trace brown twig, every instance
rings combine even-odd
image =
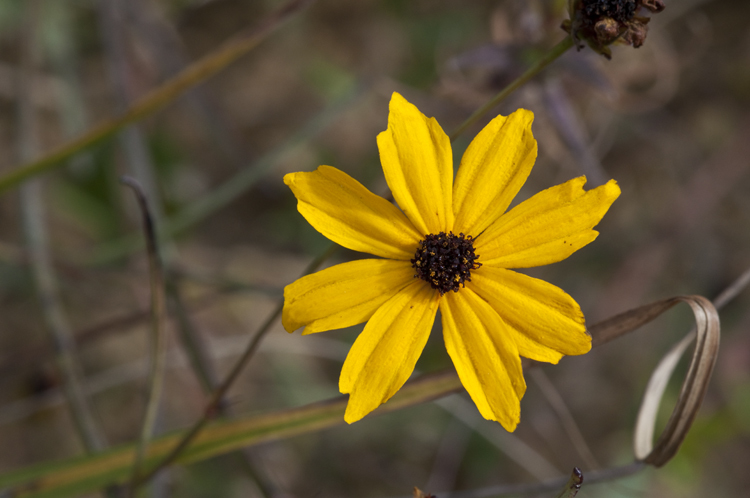
[[[438,498],[497,498],[509,496],[528,495],[538,495],[544,493],[552,493],[567,485],[573,480],[569,477],[561,477],[537,483],[493,486],[480,489],[464,491],[443,493],[437,493]],[[586,484],[592,484],[606,482],[636,474],[648,467],[640,461],[626,465],[597,471],[586,471]]]
[[[574,498],[578,493],[581,487],[584,480],[583,474],[579,468],[575,467],[572,472],[570,478],[556,498]]]
[[[139,484],[151,478],[162,468],[170,464],[184,451],[200,432],[210,419],[214,417],[222,400],[229,389],[260,345],[261,341],[281,314],[283,307],[283,300],[282,300],[252,338],[242,355],[236,362],[233,368],[221,384],[213,393],[204,410],[204,414],[187,432],[171,452],[140,479]],[[331,256],[337,251],[338,246],[330,245],[326,252],[314,260],[306,269],[304,275],[315,271]]]
[[[151,346],[151,360],[149,368],[149,374],[147,403],[139,443],[137,447],[129,492],[130,497],[134,496],[138,485],[141,466],[155,426],[163,387],[166,341],[165,333],[166,309],[164,279],[164,273],[157,245],[156,233],[153,220],[146,195],[141,186],[137,181],[129,177],[122,177],[121,182],[133,190],[141,210],[144,234],[146,239],[150,278],[152,315]]]
[[[567,406],[565,400],[548,377],[541,368],[529,369],[529,374],[548,402],[552,407],[568,437],[573,444],[574,448],[585,464],[588,469],[592,470],[600,467],[598,462],[582,434],[579,427]]]
[[[85,448],[89,453],[106,448],[106,441],[97,423],[83,387],[75,343],[60,298],[57,280],[52,262],[45,223],[43,198],[40,184],[35,181],[24,185],[20,196],[24,233],[29,253],[29,260],[44,318],[57,355],[57,362],[63,377],[63,386],[72,417]],[[36,155],[36,120],[29,93],[33,87],[31,77],[37,55],[36,39],[38,35],[35,27],[41,2],[30,1],[25,4],[27,25],[23,32],[25,36],[19,84],[19,129],[21,134],[19,146],[19,157],[23,160],[28,160]]]

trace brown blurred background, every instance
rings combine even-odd
[[[206,399],[205,384],[220,378],[273,307],[283,290],[328,243],[296,211],[296,201],[281,180],[283,174],[329,164],[344,170],[376,192],[386,192],[374,136],[386,127],[389,94],[398,91],[449,132],[561,37],[566,1],[366,1],[320,0],[246,56],[161,111],[69,161],[40,181],[48,235],[64,313],[77,342],[85,384],[109,445],[136,440],[143,408],[149,298],[148,268],[139,241],[139,216],[131,194],[117,182],[122,173],[139,177],[150,194],[161,226],[178,227],[164,247],[172,288],[169,366],[159,432],[187,426],[200,415]],[[600,239],[563,262],[528,272],[562,287],[579,301],[590,323],[651,300],[683,293],[714,297],[750,264],[750,3],[738,0],[666,0],[667,10],[653,18],[643,48],[615,47],[612,62],[586,50],[572,50],[494,111],[506,114],[519,107],[533,110],[540,157],[519,199],[584,173],[593,187],[615,177],[623,193],[599,227]],[[225,497],[282,496],[367,497],[406,496],[415,485],[428,491],[469,490],[568,474],[573,466],[604,468],[632,460],[632,430],[643,389],[660,356],[692,326],[690,312],[678,307],[650,326],[582,357],[568,358],[529,377],[520,425],[513,438],[480,417],[466,395],[251,449],[240,457],[226,456],[169,471],[152,491],[155,496]],[[23,99],[34,116],[37,156],[127,108],[133,101],[239,31],[254,25],[281,2],[228,0],[43,0],[2,0],[0,8],[0,173],[20,165],[29,130],[18,123]],[[17,190],[0,198],[0,471],[80,454],[84,451],[65,405],[54,351],[28,266]],[[747,291],[722,311],[722,350],[706,401],[679,455],[665,467],[610,484],[584,487],[579,496],[642,497],[746,496],[750,487],[750,317]],[[340,366],[360,327],[311,336],[288,335],[277,325],[229,395],[227,410],[238,415],[291,407],[336,396]],[[568,406],[595,458],[575,449],[549,402],[546,379]],[[208,368],[202,382],[190,365],[180,339],[186,328],[198,335]],[[428,372],[451,366],[436,329],[417,368]],[[453,143],[457,160],[480,127],[476,126]],[[667,390],[663,416],[665,421],[680,386],[676,378]],[[518,444],[525,444],[539,456],[519,458]],[[21,88],[21,67],[35,67]],[[359,256],[342,250],[332,263]]]

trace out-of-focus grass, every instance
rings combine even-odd
[[[533,110],[540,155],[523,196],[581,174],[581,163],[544,99],[553,81],[561,86],[605,175],[618,180],[624,193],[600,226],[600,239],[562,263],[529,272],[559,285],[579,300],[590,322],[655,298],[682,293],[714,295],[750,264],[750,172],[746,159],[750,154],[750,57],[746,1],[667,2],[667,10],[654,18],[646,45],[640,49],[614,48],[614,61],[606,62],[586,50],[571,53],[499,108],[505,113],[522,106]],[[330,164],[346,171],[377,192],[385,190],[374,137],[385,128],[389,93],[399,91],[450,130],[525,66],[529,52],[548,47],[561,38],[562,8],[553,2],[321,2],[258,48],[203,86],[215,118],[229,130],[247,165],[282,143],[355,81],[367,81],[373,89],[314,139],[285,156],[255,187],[176,240],[178,264],[202,273],[277,289],[287,285],[327,242],[296,213],[295,200],[280,180],[284,173]],[[432,472],[455,472],[456,490],[532,479],[475,431],[440,452],[441,442],[450,434],[451,417],[436,406],[428,405],[254,449],[251,458],[271,488],[293,496],[407,496],[415,484],[423,489]],[[102,244],[137,230],[137,211],[114,181],[125,169],[123,152],[114,140],[92,150],[87,168],[73,165],[46,178],[54,254],[71,323],[79,332],[112,317],[142,310],[148,305],[148,277],[143,256],[134,256],[113,266],[93,269],[75,265]],[[743,463],[748,461],[750,347],[746,293],[722,312],[724,344],[712,385],[697,422],[674,462],[626,483],[634,496],[742,496],[750,484]],[[635,414],[645,382],[659,358],[690,324],[685,315],[674,312],[647,329],[581,357],[564,359],[558,367],[543,367],[565,399],[595,455],[604,464],[627,461]],[[288,336],[278,327],[227,398],[234,412],[249,413],[291,406],[335,393],[343,355],[358,330],[330,332],[322,344],[311,337]],[[143,122],[168,215],[190,205],[239,171],[207,129],[204,117],[184,99]],[[49,350],[40,349],[32,360],[17,364],[0,379],[0,470],[81,453],[66,411],[59,403],[16,419],[3,415],[16,401],[48,395],[60,386]],[[142,384],[116,369],[145,357],[146,324],[108,334],[81,344],[84,372],[91,382],[108,375],[112,386],[92,396],[111,442],[133,441],[138,432]],[[38,80],[76,86],[92,122],[114,114],[113,93],[106,77],[93,0],[67,1],[66,20],[58,7],[43,10],[48,45],[64,35],[73,48],[68,64],[79,78],[65,78],[47,58]],[[177,34],[185,52],[195,60],[279,2],[165,1],[140,10]],[[0,264],[0,362],[46,341],[24,260],[4,250]],[[223,340],[250,335],[273,305],[270,296],[254,291],[232,294],[191,314],[222,372],[231,362],[232,348],[220,349]],[[516,434],[565,473],[580,462],[542,395],[531,385],[522,405],[522,422]],[[13,79],[18,64],[20,1],[0,2],[0,146],[13,151],[16,138]],[[174,496],[253,496],[254,488],[240,467],[208,462],[173,471]],[[163,413],[164,429],[185,427],[199,415],[204,401],[203,390],[188,367],[169,370]],[[126,26],[130,89],[139,96],[168,77],[153,46],[134,21]],[[46,95],[37,104],[42,146],[47,151],[65,140],[63,105]],[[15,198],[7,194],[0,202],[0,241],[14,249],[21,247]],[[427,372],[450,364],[437,329],[417,367]],[[182,285],[188,300],[213,292],[211,284],[185,280]],[[578,496],[629,495],[622,488],[588,488]],[[0,156],[0,171],[7,172],[15,161],[7,154]],[[457,158],[478,126],[454,145]]]

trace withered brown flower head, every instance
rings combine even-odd
[[[661,12],[665,6],[663,0],[569,0],[569,9],[570,19],[563,22],[562,28],[572,35],[578,49],[582,48],[581,40],[586,41],[592,49],[611,59],[611,52],[608,46],[615,42],[631,45],[636,48],[640,47],[644,42],[648,31],[647,25],[650,19],[642,15],[646,11],[653,13]]]

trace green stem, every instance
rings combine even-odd
[[[557,496],[557,498],[574,498],[578,493],[580,489],[583,482],[583,475],[579,468],[575,466],[569,479],[563,487],[563,488]]]
[[[313,0],[292,0],[273,13],[259,26],[248,33],[244,33],[231,39],[216,51],[192,64],[176,76],[138,100],[131,109],[117,117],[103,123],[76,139],[63,145],[46,156],[14,168],[11,172],[0,177],[0,195],[30,178],[55,168],[68,158],[110,136],[127,125],[141,119],[166,105],[204,80],[210,77],[254,48],[289,19],[309,4]]]
[[[514,81],[504,88],[484,105],[476,111],[459,126],[450,136],[450,140],[453,141],[486,114],[512,93],[526,83],[573,46],[573,38],[568,36],[563,39]]]
[[[159,234],[161,240],[178,236],[191,227],[203,221],[241,196],[254,186],[291,150],[307,141],[327,128],[331,122],[354,104],[364,92],[365,88],[358,85],[349,92],[337,99],[312,118],[302,127],[295,132],[282,143],[249,165],[243,168],[229,179],[201,198],[193,201],[169,218],[165,219]],[[99,265],[110,263],[129,254],[142,247],[142,237],[134,233],[100,246],[87,259],[88,264]]]

